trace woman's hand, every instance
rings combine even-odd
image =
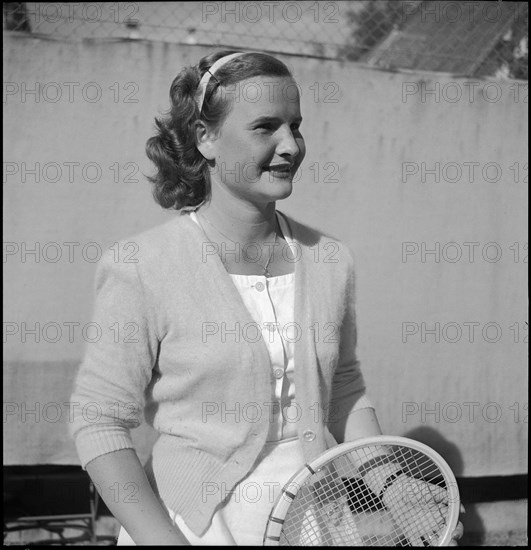
[[[463,535],[464,530],[463,525],[459,520],[457,527],[456,525],[456,528],[452,534],[452,538],[448,545],[451,546],[458,546],[458,542],[457,542]],[[461,505],[460,509],[461,513],[465,513],[465,510],[463,505]]]
[[[402,474],[383,492],[382,501],[390,512],[396,524],[402,530],[403,534],[414,546],[430,546],[437,545],[437,534],[447,521],[448,507],[448,492],[443,488]],[[463,533],[463,527],[460,522],[452,534],[451,545],[456,546]]]

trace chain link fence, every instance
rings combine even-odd
[[[488,76],[527,80],[528,52],[528,5],[522,2],[377,0],[354,1],[170,2],[38,3],[13,2],[4,3],[4,30],[27,33],[40,37],[74,40],[139,40],[238,48],[350,61],[388,70],[436,71],[462,76]]]

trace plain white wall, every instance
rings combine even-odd
[[[343,240],[354,252],[357,268],[359,352],[369,390],[385,432],[416,437],[440,450],[459,475],[475,476],[525,473],[527,468],[527,263],[527,105],[523,88],[510,82],[457,79],[439,75],[401,74],[372,70],[350,63],[280,56],[293,70],[302,90],[303,133],[309,151],[291,197],[276,207]],[[143,150],[157,113],[166,108],[170,82],[183,65],[196,63],[210,48],[145,42],[97,42],[71,43],[30,38],[7,32],[4,41],[4,238],[4,252],[41,243],[41,262],[19,251],[4,257],[4,315],[9,331],[54,322],[64,327],[56,344],[28,335],[24,343],[20,333],[4,336],[6,387],[3,400],[39,399],[40,379],[48,380],[47,399],[54,399],[50,377],[57,377],[57,401],[65,398],[86,344],[78,332],[70,343],[65,322],[90,323],[95,265],[81,255],[82,246],[92,242],[105,250],[118,240],[166,220],[172,213],[162,211],[153,201],[144,174],[153,172]],[[5,424],[9,460],[24,463],[24,434],[30,428],[14,413]],[[50,448],[38,460],[66,463],[77,460],[71,442],[64,439],[64,449]],[[48,422],[31,428],[37,440],[49,429],[61,440],[65,425]],[[64,255],[54,263],[43,258],[45,244],[56,242]],[[38,183],[25,169],[48,166]],[[433,173],[421,174],[422,163],[431,171],[440,163],[438,184]],[[469,182],[467,163],[477,163],[474,180]],[[433,249],[438,244],[440,255],[420,255],[423,248]],[[423,329],[432,329],[439,323],[439,342]],[[78,243],[71,263],[66,242]],[[53,163],[59,163],[63,175],[56,183]],[[40,84],[39,100],[26,92]],[[48,258],[55,257],[56,245],[46,247]],[[144,431],[137,438],[142,449],[146,448]],[[102,168],[99,182],[94,167],[95,162]],[[98,251],[94,246],[86,248],[86,257]],[[439,96],[420,92],[439,88]],[[66,163],[80,163],[72,166],[72,182]],[[90,102],[100,89],[101,99]]]

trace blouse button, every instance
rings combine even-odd
[[[280,368],[276,368],[273,373],[275,378],[279,379],[283,378],[284,374],[284,370]]]
[[[305,441],[310,442],[314,440],[316,436],[316,435],[313,431],[309,430],[305,430],[303,433],[303,437]]]
[[[260,292],[262,292],[264,290],[265,286],[262,282],[258,282],[255,286],[256,290]]]

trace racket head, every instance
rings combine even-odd
[[[457,482],[449,466],[441,456],[428,446],[408,438],[393,436],[375,436],[341,444],[325,452],[298,471],[285,485],[270,514],[264,536],[264,545],[298,546],[447,546],[459,519],[460,503]],[[360,467],[364,474],[370,476],[362,465],[370,464],[370,469],[391,467],[402,471],[400,483],[397,478],[384,492],[385,496],[381,499],[369,489],[360,473]]]

